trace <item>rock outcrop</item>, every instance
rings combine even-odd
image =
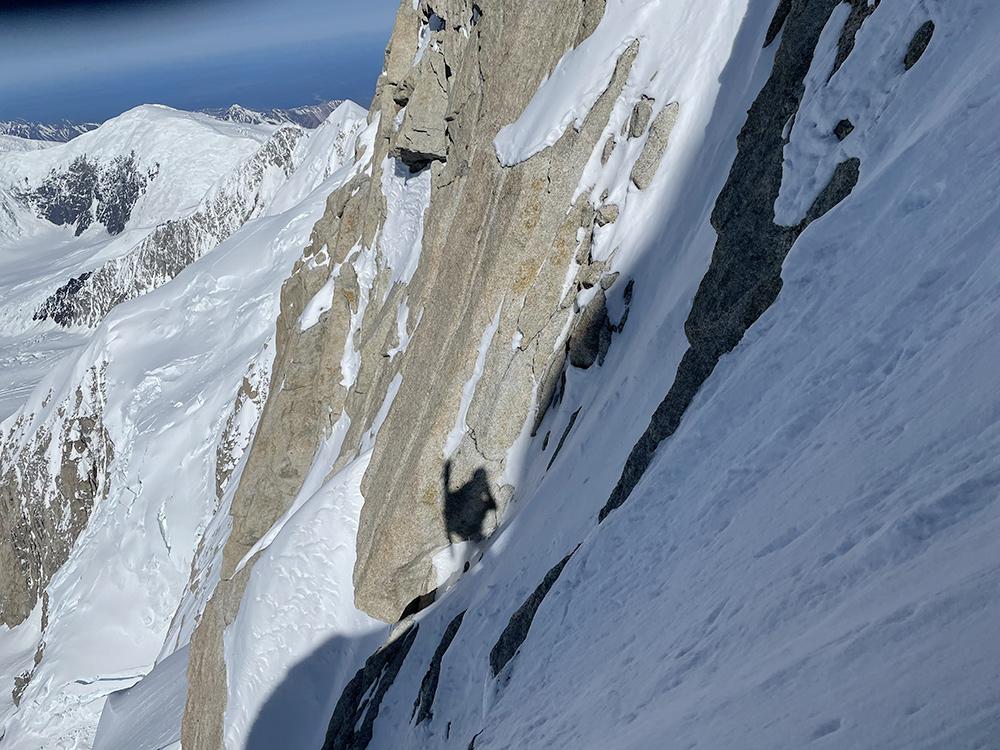
[[[136,202],[145,190],[147,183],[156,177],[158,166],[143,170],[139,167],[134,150],[128,156],[121,155],[107,163],[91,161],[85,153],[75,158],[63,172],[53,170],[38,187],[21,193],[19,197],[36,211],[39,216],[56,225],[74,225],[77,237],[95,222],[102,224],[111,236],[123,232]]]
[[[351,421],[343,452],[331,471],[349,460],[385,402],[390,383],[402,376],[361,487],[366,500],[362,515],[355,577],[357,606],[386,621],[395,621],[408,603],[437,585],[430,557],[448,544],[442,478],[448,460],[451,480],[460,487],[483,475],[499,515],[515,490],[502,476],[508,451],[522,430],[535,424],[551,400],[571,351],[570,364],[588,367],[611,342],[601,291],[589,305],[577,304],[577,293],[600,282],[605,264],[590,262],[592,228],[615,220],[618,207],[593,208],[588,193],[574,199],[584,165],[595,150],[636,55],[637,42],[623,52],[608,87],[579,128],[570,128],[553,147],[513,167],[501,166],[492,140],[527,104],[537,87],[564,53],[594,29],[604,6],[592,1],[562,3],[558,9],[515,4],[429,3],[401,7],[369,119],[379,124],[368,171],[330,197],[326,216],[315,228],[313,240],[284,289],[272,390],[232,509],[233,527],[222,572],[225,578],[295,498],[322,438],[344,412]],[[403,239],[394,213],[404,191],[425,204],[420,226]],[[327,284],[332,284],[331,302],[315,325],[303,331],[299,322],[306,308]],[[474,379],[480,334],[492,327],[479,377]],[[653,124],[669,122],[677,106],[660,112]],[[655,163],[666,144],[665,139],[653,145]],[[463,405],[463,388],[471,382],[475,390]],[[493,79],[501,59],[505,60],[504,76]]]
[[[586,162],[605,148],[603,137],[636,56],[639,42],[626,46],[605,89],[582,122],[568,129],[554,145],[515,166],[500,165],[492,142],[501,128],[516,119],[563,54],[592,34],[605,9],[601,0],[562,0],[552,4],[423,0],[417,7],[402,3],[368,120],[376,131],[372,144],[359,147],[357,176],[328,198],[327,211],[283,290],[270,392],[231,507],[232,529],[223,553],[222,579],[192,642],[184,746],[212,748],[225,712],[224,694],[210,686],[225,684],[219,632],[238,612],[249,551],[293,503],[322,444],[347,423],[339,457],[327,468],[332,475],[362,451],[373,451],[361,488],[364,497],[354,574],[356,606],[389,623],[433,600],[438,576],[431,558],[455,540],[478,540],[491,533],[516,489],[504,473],[514,440],[535,429],[558,390],[566,367],[602,363],[613,333],[605,308],[605,293],[617,277],[590,254],[594,228],[616,221],[619,207],[596,202],[580,184]],[[649,117],[659,130],[643,173],[651,177],[665,148],[677,105]],[[447,503],[485,497],[489,511],[472,526],[450,523]]]
[[[70,399],[48,406],[46,414],[18,415],[6,435],[0,436],[0,454],[4,459],[0,483],[0,623],[12,628],[24,621],[35,607],[51,577],[65,561],[89,518],[94,504],[106,496],[108,489],[107,471],[115,449],[103,425],[104,368],[94,367],[88,370],[81,385]]]

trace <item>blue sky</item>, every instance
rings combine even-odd
[[[37,3],[21,2],[21,7],[0,9],[0,119],[101,121],[141,103],[160,103],[184,109],[223,107],[236,103],[251,107],[290,107],[333,98],[350,98],[368,107],[400,0],[133,0],[121,2],[63,2],[49,0]]]

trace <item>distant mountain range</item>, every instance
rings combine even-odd
[[[317,128],[333,110],[335,110],[344,100],[332,100],[325,102],[288,109],[276,109],[256,110],[243,107],[235,104],[227,108],[198,110],[220,120],[246,124],[280,124],[286,122],[291,122],[308,129]],[[19,119],[0,122],[0,135],[10,135],[33,140],[60,142],[66,142],[83,133],[96,129],[101,123],[75,123],[68,120],[61,120],[55,123],[37,123]]]
[[[286,122],[291,122],[308,129],[317,128],[344,100],[332,100],[326,102],[289,109],[277,109],[255,110],[246,108],[235,104],[225,109],[205,109],[199,111],[225,121],[248,124],[280,124]]]
[[[51,124],[31,122],[19,119],[7,121],[0,121],[0,135],[10,135],[33,140],[64,142],[68,141],[81,134],[97,128],[100,123],[87,123],[79,124],[64,120]]]

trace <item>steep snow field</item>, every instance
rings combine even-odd
[[[596,519],[632,446],[669,384],[685,344],[681,325],[715,240],[706,218],[732,159],[735,135],[771,61],[761,43],[775,3],[750,2],[724,70],[704,72],[703,86],[717,80],[713,106],[692,108],[671,68],[661,68],[653,86],[680,102],[680,116],[654,195],[641,195],[618,175],[600,174],[628,196],[609,247],[622,242],[617,268],[637,279],[628,325],[601,371],[571,371],[564,400],[539,431],[559,436],[578,407],[583,409],[551,469],[537,441],[531,445],[514,510],[480,566],[420,620],[420,633],[379,714],[371,747],[466,747],[475,735],[475,747],[656,747],[991,748],[1000,746],[1000,645],[992,631],[1000,610],[998,317],[1000,152],[996,144],[1000,64],[992,51],[1000,10],[989,2],[882,3],[860,31],[853,54],[826,85],[846,7],[836,10],[820,44],[786,154],[779,219],[796,223],[842,159],[861,157],[861,179],[850,198],[803,234],[785,263],[782,295],[713,374],[626,504],[597,527]],[[489,653],[516,607],[575,544],[582,543],[538,611],[526,642],[497,679],[489,672]],[[413,729],[410,717],[425,669],[448,621],[469,609],[444,659],[432,723]],[[703,37],[675,22],[701,14],[704,4],[659,2],[667,38]],[[535,98],[531,131],[547,139],[548,123],[567,122],[562,100]],[[937,28],[925,56],[907,73],[901,62],[915,30],[930,17]],[[601,29],[572,55],[599,63],[574,75],[604,76]],[[653,4],[609,3],[604,24],[628,24]],[[858,127],[842,144],[832,136],[833,126],[846,116]]]
[[[513,164],[553,142],[602,92],[619,52],[637,37],[641,49],[607,131],[617,133],[642,94],[680,108],[661,168],[646,191],[629,181],[643,139],[622,144],[602,167],[598,147],[580,185],[620,206],[620,217],[595,235],[595,258],[614,256],[610,319],[624,316],[623,280],[635,279],[627,320],[601,368],[569,369],[563,400],[548,412],[536,436],[515,443],[518,489],[497,533],[469,555],[477,563],[433,605],[417,615],[416,637],[374,720],[371,748],[845,748],[1000,748],[1000,585],[1000,245],[1000,61],[994,52],[1000,9],[992,0],[886,0],[864,21],[851,54],[828,82],[848,7],[835,9],[817,48],[798,115],[788,126],[777,220],[797,224],[844,159],[860,158],[860,180],[848,198],[805,230],[785,260],[780,297],[721,361],[624,505],[597,523],[633,446],[669,387],[688,343],[682,327],[717,240],[709,217],[736,155],[736,139],[782,40],[761,48],[777,0],[610,0],[598,30],[565,58],[523,115],[496,138],[498,159]],[[250,362],[266,383],[279,287],[304,246],[328,193],[367,165],[346,160],[327,179],[290,180],[274,207],[161,288],[119,307],[31,393],[33,406],[94,363],[107,362],[107,420],[116,448],[113,493],[96,510],[69,562],[50,584],[45,655],[17,709],[1,702],[5,748],[89,747],[107,694],[134,685],[107,702],[94,748],[178,748],[187,637],[208,592],[182,595],[199,538],[211,558],[227,532],[229,491],[215,497],[216,445]],[[351,580],[362,477],[378,423],[369,431],[355,461],[331,478],[324,475],[348,429],[340,417],[295,503],[261,542],[242,609],[224,635],[228,679],[226,748],[320,747],[342,688],[390,630],[354,609]],[[540,606],[516,655],[493,675],[490,653],[513,616],[553,567],[576,549]],[[42,618],[37,610],[25,624],[0,635],[0,668],[8,675],[30,666]],[[442,658],[431,718],[415,725],[414,705],[447,626],[466,613]],[[916,30],[930,18],[936,30],[924,56],[907,71],[902,62]],[[421,211],[423,185],[390,195]],[[234,461],[236,469],[258,413],[251,406]],[[410,259],[412,232],[400,231],[398,254]],[[856,127],[842,142],[832,132],[843,117]],[[360,133],[363,112],[340,126]],[[511,345],[483,335],[484,347]]]
[[[71,557],[49,585],[44,657],[15,711],[8,692],[0,705],[5,729],[4,747],[90,747],[106,695],[133,683],[150,670],[161,649],[188,577],[197,542],[218,506],[215,475],[217,450],[243,376],[267,380],[280,288],[324,208],[326,196],[353,173],[353,141],[364,123],[364,111],[347,102],[319,129],[298,144],[302,171],[280,189],[269,210],[161,288],[116,308],[95,331],[77,334],[76,349],[48,368],[20,411],[42,420],[59,419],[53,411],[63,392],[93,368],[104,368],[105,398],[104,421],[115,447],[111,486],[107,500],[97,506]],[[10,633],[0,633],[0,660],[8,676],[29,668],[38,641],[42,604],[33,617]],[[258,415],[243,417],[251,423],[229,448],[235,463],[245,449]],[[170,707],[157,699],[157,709]]]

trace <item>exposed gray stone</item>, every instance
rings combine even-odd
[[[549,592],[573,554],[573,551],[547,572],[543,580],[529,597],[511,617],[508,624],[492,649],[490,655],[490,663],[493,676],[497,676],[516,654],[527,637],[532,622],[543,600]]]
[[[860,176],[860,158],[854,157],[838,164],[833,175],[828,183],[817,197],[796,229],[800,233],[813,221],[821,217],[847,197],[856,185]]]
[[[63,172],[52,171],[36,188],[16,193],[19,198],[34,209],[39,217],[61,226],[75,225],[77,237],[96,221],[104,226],[110,235],[118,235],[124,230],[136,202],[145,191],[146,186],[158,173],[158,165],[148,169],[140,169],[134,150],[128,156],[122,154],[105,163],[89,158],[87,154],[78,155]]]
[[[411,719],[415,718],[418,725],[424,721],[433,718],[432,708],[438,685],[443,658],[458,632],[466,612],[464,610],[450,622],[443,635],[440,643],[433,656],[427,672],[422,681],[418,696],[415,702]]]
[[[780,0],[765,36],[764,48],[769,47],[778,36],[791,9],[792,4],[792,0]]]
[[[907,71],[916,64],[925,52],[932,38],[935,28],[933,21],[927,20],[916,32],[910,44],[904,57],[904,67]]]
[[[603,17],[607,0],[583,0],[584,7],[579,32],[573,47],[578,46],[590,36],[597,27]]]
[[[220,581],[212,597],[206,606],[201,619],[191,638],[187,671],[188,690],[181,728],[181,743],[183,747],[198,750],[225,750],[223,721],[227,704],[228,687],[223,637],[225,629],[235,621],[254,564],[260,556],[258,552],[234,577]]]
[[[115,449],[103,424],[104,389],[104,367],[93,367],[71,397],[57,407],[41,425],[34,427],[35,415],[23,413],[16,417],[7,435],[0,440],[0,623],[12,628],[24,621],[33,609],[51,578],[67,559],[78,536],[85,527],[94,504],[104,499],[108,491],[108,471]],[[30,427],[30,437],[22,443],[20,436]],[[50,455],[53,451],[59,459],[54,465]]]
[[[547,466],[547,470],[551,467],[562,448],[563,445],[577,419],[581,409],[577,409],[571,416],[567,425],[559,441]]]
[[[394,634],[387,643],[370,657],[343,691],[332,716],[322,750],[365,750],[372,739],[374,721],[378,716],[383,697],[394,681],[417,635],[418,625],[412,624]]]
[[[390,154],[404,162],[414,171],[422,169],[432,161],[442,161],[446,159],[448,148],[445,118],[448,106],[448,85],[443,52],[429,47],[425,52],[419,68],[415,69],[413,76],[405,80],[394,96],[406,96],[406,108],[400,128],[390,141]]]
[[[609,136],[605,143],[602,151],[601,160],[602,166],[606,164],[610,158],[616,145],[616,141],[613,136]]]
[[[309,470],[319,444],[343,410],[352,420],[343,450],[329,471],[334,472],[348,463],[385,402],[390,383],[401,374],[400,385],[380,431],[361,488],[365,499],[359,526],[354,580],[357,606],[377,617],[393,622],[410,602],[430,602],[437,581],[431,557],[448,543],[447,497],[482,473],[496,508],[488,513],[478,534],[491,533],[514,488],[498,485],[508,449],[528,419],[534,383],[539,381],[539,403],[558,389],[567,352],[566,323],[574,314],[578,283],[564,293],[567,269],[580,262],[591,286],[600,283],[605,265],[589,263],[590,232],[596,217],[587,195],[570,205],[585,164],[596,151],[639,49],[636,41],[621,55],[609,84],[579,128],[568,128],[556,144],[513,168],[499,165],[492,142],[500,128],[516,119],[565,52],[593,30],[604,4],[598,0],[554,0],[554,4],[499,2],[476,14],[467,0],[441,0],[432,7],[425,0],[417,7],[401,5],[368,122],[378,121],[369,174],[333,194],[305,252],[283,287],[269,393],[232,505],[233,529],[223,553],[223,578],[192,640],[188,677],[192,685],[185,717],[189,747],[217,749],[225,708],[225,666],[220,657],[221,630],[238,609],[232,606],[248,565],[231,581],[238,562],[291,504]],[[428,157],[432,199],[425,215],[420,262],[409,284],[393,284],[385,263],[366,289],[349,262],[359,247],[372,249],[387,219],[381,164],[392,155],[420,169]],[[450,459],[448,490],[442,480],[444,442],[455,423],[464,387],[475,365],[479,340],[500,309],[499,324],[465,421],[469,429]],[[330,743],[359,742],[372,715],[347,692]],[[354,386],[342,387],[339,366],[351,320],[363,296],[369,301],[353,339],[361,361]],[[299,329],[298,316],[337,266],[333,308],[306,332]],[[405,299],[408,311],[406,352],[389,354],[398,343],[397,310]],[[429,26],[432,42],[414,71],[419,27],[439,17]],[[364,686],[356,699],[375,683],[359,676]],[[521,344],[510,347],[517,331]]]
[[[606,296],[603,289],[599,289],[592,300],[583,311],[569,342],[569,360],[571,365],[584,369],[589,368],[597,360],[601,345],[602,330],[610,330],[610,322],[607,315]]]
[[[22,672],[14,678],[14,686],[11,693],[13,702],[16,707],[20,707],[20,702],[24,692],[30,683],[34,676],[35,671],[43,659],[45,644],[42,640],[38,645],[34,654],[31,668]],[[43,618],[42,630],[43,634],[47,626],[45,618]],[[45,606],[47,610],[47,593],[45,596]]]
[[[452,486],[464,486],[482,469],[500,514],[514,488],[498,484],[508,449],[528,419],[533,385],[538,380],[540,409],[558,386],[565,347],[557,345],[577,291],[563,299],[564,274],[579,252],[577,230],[593,225],[594,214],[588,200],[582,197],[566,212],[583,168],[599,143],[639,46],[634,43],[622,56],[608,86],[578,131],[570,127],[554,146],[512,169],[499,166],[492,146],[496,133],[525,107],[538,85],[575,38],[567,19],[580,18],[580,3],[560,1],[558,7],[518,4],[499,13],[486,10],[466,43],[459,34],[447,32],[441,46],[453,74],[449,81],[449,157],[432,177],[431,207],[426,214],[421,262],[407,290],[410,310],[423,308],[422,322],[406,353],[401,386],[381,430],[361,488],[366,500],[362,509],[355,576],[356,603],[381,619],[394,620],[407,602],[437,585],[430,559],[448,541],[443,517],[443,442],[454,425],[463,386],[472,373],[479,338],[500,307],[499,326],[485,364],[466,418],[469,431],[452,457]],[[465,17],[450,7],[433,10],[448,19]],[[522,334],[520,347],[513,351],[508,344],[517,330]],[[451,43],[458,57],[448,57]]]
[[[677,102],[670,102],[657,115],[650,127],[650,131],[642,152],[633,167],[631,174],[632,181],[640,189],[646,189],[651,182],[658,168],[669,142],[669,137],[675,124],[679,108]]]
[[[838,140],[843,141],[846,137],[852,133],[855,127],[851,121],[847,118],[840,120],[834,128],[833,133]]]
[[[629,122],[628,137],[631,140],[639,137],[643,135],[651,117],[655,100],[647,96],[643,95],[635,105]]]
[[[256,424],[267,398],[269,385],[267,375],[257,363],[251,363],[249,370],[242,382],[216,450],[216,497],[221,498],[226,487],[238,462],[248,447],[253,433],[242,433],[239,426],[247,423]]]
[[[619,207],[615,204],[604,204],[597,211],[595,220],[598,226],[604,226],[617,221],[619,214]]]
[[[315,226],[312,242],[281,289],[281,311],[277,324],[276,349],[268,395],[231,509],[234,526],[224,553],[223,577],[231,576],[238,562],[290,505],[301,487],[322,437],[329,432],[344,406],[347,393],[341,382],[340,362],[350,326],[352,309],[356,311],[360,292],[352,264],[344,262],[360,236],[368,207],[370,179],[349,183],[329,197],[325,217]],[[298,319],[307,304],[327,281],[331,267],[342,264],[330,311],[323,314],[318,324],[301,332]],[[325,252],[329,257],[326,264],[315,264],[310,261]]]
[[[601,282],[606,264],[602,262],[591,262],[581,267],[577,275],[577,283],[581,289],[589,289],[597,285]]]

